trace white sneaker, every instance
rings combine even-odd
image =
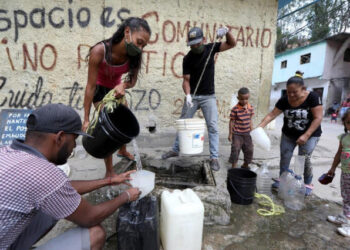
[[[345,216],[342,214],[340,214],[336,216],[328,216],[327,219],[329,222],[339,225],[346,224],[350,224],[350,220]],[[350,231],[350,228],[349,229]]]
[[[342,225],[342,227],[338,228],[337,231],[342,235],[346,237],[350,237],[350,225],[348,224],[346,225]]]

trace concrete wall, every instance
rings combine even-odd
[[[202,26],[207,40],[213,41],[216,29],[222,25],[230,27],[237,41],[237,47],[218,56],[216,64],[216,90],[220,121],[220,127],[227,129],[231,95],[243,86],[250,87],[252,94],[251,102],[257,109],[258,119],[265,115],[268,108],[274,52],[277,0],[219,0],[215,1],[201,0],[156,1],[92,0],[66,0],[46,1],[15,0],[0,2],[0,108],[26,108],[43,105],[50,102],[60,102],[71,105],[82,114],[84,93],[87,77],[87,66],[84,60],[90,46],[103,39],[108,38],[115,32],[122,19],[131,16],[145,17],[153,31],[150,43],[145,49],[142,76],[135,87],[127,91],[127,98],[130,106],[143,126],[151,114],[158,118],[159,129],[170,129],[180,114],[184,96],[182,89],[182,58],[188,50],[186,46],[186,34],[190,26]]]
[[[275,58],[274,65],[273,74],[273,78],[272,82],[273,84],[282,82],[286,82],[290,77],[294,75],[297,70],[304,72],[304,78],[310,78],[322,75],[325,63],[325,58],[327,42],[323,41],[318,43],[309,45],[309,46],[302,47],[278,54]],[[307,54],[311,52],[311,58],[310,63],[300,64],[300,59],[301,55]],[[287,68],[281,68],[281,62],[287,60]]]
[[[343,42],[333,41],[328,41],[327,44],[328,44],[326,52],[326,58],[323,78],[329,79],[340,78],[350,78],[350,62],[345,62],[344,59],[344,54],[346,49],[350,47],[350,36],[348,39]]]

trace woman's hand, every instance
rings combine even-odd
[[[84,120],[82,127],[82,131],[86,132],[89,125],[89,120],[85,121]]]
[[[125,94],[125,84],[123,83],[122,83],[118,84],[118,85],[114,87],[115,92],[114,94],[115,98],[118,98],[116,99],[123,97]]]
[[[127,181],[131,180],[130,174],[134,173],[137,170],[133,170],[117,175],[113,175],[115,176],[111,177],[111,184],[114,185],[125,184],[131,186]]]
[[[302,135],[297,139],[296,144],[299,145],[305,145],[309,138],[309,136],[305,134]]]

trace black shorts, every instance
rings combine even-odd
[[[96,88],[93,99],[93,103],[96,103],[102,101],[102,100],[105,96],[111,89],[100,85],[96,85]]]

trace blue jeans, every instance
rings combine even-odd
[[[189,108],[188,107],[185,102],[183,106],[181,115],[180,119],[191,118],[193,117],[195,113],[199,108],[202,110],[206,123],[208,132],[209,140],[210,155],[210,159],[217,159],[219,152],[218,147],[219,149],[219,143],[218,120],[218,113],[217,108],[216,99],[215,95],[199,95],[193,97],[193,107]],[[179,152],[179,139],[177,134],[172,150],[175,152]]]
[[[298,147],[298,155],[305,155],[304,178],[304,183],[307,184],[311,184],[313,176],[312,172],[311,159],[311,155],[318,142],[320,137],[310,137],[306,144]],[[288,137],[284,134],[282,133],[280,148],[280,176],[285,170],[286,172],[289,168],[291,159],[293,155],[294,150],[297,145],[295,139],[292,139]]]

